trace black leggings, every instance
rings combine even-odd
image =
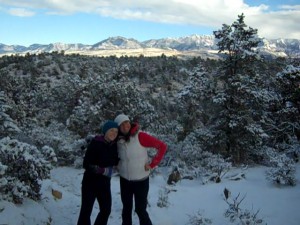
[[[100,210],[95,221],[94,225],[107,225],[107,223],[111,210],[112,201],[110,183],[110,178],[101,175],[97,175],[97,177],[90,177],[84,173],[82,184],[82,201],[80,213],[77,225],[91,225],[91,220],[90,218],[95,200],[97,199],[99,206]]]
[[[140,225],[152,225],[152,223],[150,219],[146,209],[147,207],[147,198],[149,190],[149,178],[146,179],[141,181],[129,181],[121,177],[120,176],[120,181],[121,199],[123,204],[122,217],[122,225],[132,225],[132,217],[133,201],[133,197],[135,201],[135,211],[139,217]]]

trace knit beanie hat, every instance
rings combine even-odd
[[[105,134],[108,130],[112,128],[117,128],[118,130],[118,124],[115,122],[111,120],[107,120],[109,121],[106,121],[102,127],[102,132],[105,136]]]
[[[130,120],[128,116],[124,114],[121,114],[117,116],[114,120],[114,123],[115,121],[118,125],[119,127],[123,122],[127,121],[131,121]]]

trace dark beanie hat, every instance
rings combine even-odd
[[[107,120],[109,121],[106,121],[102,127],[102,133],[105,134],[108,130],[112,128],[117,128],[118,130],[118,124],[111,120]]]

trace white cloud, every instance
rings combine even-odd
[[[253,27],[258,29],[259,35],[268,38],[278,38],[278,37],[294,39],[300,39],[300,26],[299,22],[300,14],[300,5],[298,6],[285,6],[290,10],[283,10],[271,12],[266,13],[248,17],[248,19],[246,14],[246,24]]]
[[[281,5],[279,8],[287,10],[300,10],[300,5]]]
[[[35,15],[35,12],[22,8],[12,8],[8,10],[8,13],[15,16],[24,17],[30,17]]]
[[[27,8],[31,10],[36,9],[42,9],[47,13],[56,14],[89,13],[98,14],[102,16],[111,17],[119,19],[142,20],[155,22],[159,23],[182,24],[211,27],[216,30],[221,27],[223,23],[230,24],[237,19],[237,16],[244,12],[246,24],[254,28],[257,28],[260,35],[269,38],[277,37],[292,38],[299,38],[300,24],[296,22],[300,17],[300,5],[293,6],[287,5],[278,6],[278,11],[270,11],[268,6],[263,4],[259,4],[255,7],[247,5],[244,0],[211,0],[207,1],[191,0],[153,0],[149,1],[131,0],[63,0],[33,0],[29,1],[15,0],[0,0],[0,4],[14,7]],[[24,10],[24,12],[33,12]]]

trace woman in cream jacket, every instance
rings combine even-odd
[[[149,215],[146,209],[147,207],[147,198],[149,190],[149,178],[150,170],[157,166],[162,159],[167,149],[167,145],[156,138],[140,130],[138,124],[134,123],[130,123],[129,117],[123,114],[119,114],[114,121],[119,125],[119,138],[117,144],[118,148],[119,162],[118,167],[120,178],[121,199],[123,204],[122,217],[122,225],[132,225],[132,220],[133,198],[135,202],[135,210],[139,218],[140,225],[152,225]],[[147,152],[147,148],[153,148],[157,150],[157,154],[150,160]]]

